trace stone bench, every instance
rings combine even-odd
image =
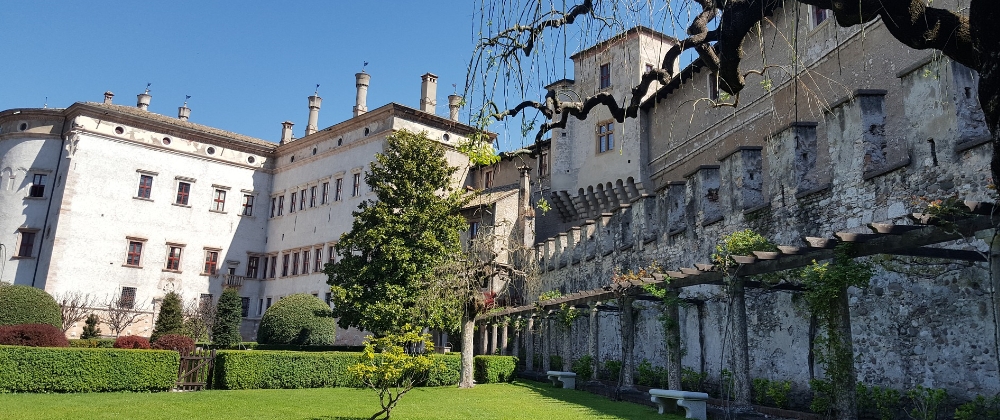
[[[657,404],[659,408],[659,414],[664,414],[665,409],[674,410],[679,406],[684,408],[686,413],[686,418],[707,420],[706,401],[709,397],[707,393],[659,389],[650,389],[651,401]]]
[[[553,386],[558,386],[561,380],[564,389],[575,389],[575,381],[576,375],[574,372],[552,371],[547,371],[548,379],[552,381]]]

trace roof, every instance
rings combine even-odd
[[[591,52],[609,47],[613,43],[619,42],[630,37],[641,33],[662,40],[674,43],[679,43],[679,41],[675,38],[641,25],[627,30],[612,37],[607,40],[598,43],[588,48],[574,54],[570,58],[574,60]]]
[[[273,148],[277,147],[277,143],[240,134],[204,125],[181,120],[175,117],[171,117],[144,110],[134,106],[130,106],[92,102],[78,102],[69,108],[77,108],[81,107],[90,108],[95,108],[125,115],[147,119],[159,123],[172,125],[180,128],[226,138],[232,140],[258,146]]]
[[[515,183],[492,188],[485,190],[472,199],[469,203],[462,207],[464,209],[468,209],[493,204],[518,193],[518,184]]]

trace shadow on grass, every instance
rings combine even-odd
[[[307,420],[369,420],[369,417],[356,417],[334,416],[323,416],[321,417],[314,417]]]
[[[613,416],[622,416],[624,411],[648,411],[655,414],[657,409],[642,405],[624,401],[614,401],[604,396],[584,391],[566,389],[554,387],[547,383],[537,382],[529,380],[516,380],[513,385],[525,388],[529,391],[544,397],[585,407],[597,414]]]

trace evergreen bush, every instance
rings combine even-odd
[[[496,356],[480,355],[474,357],[474,376],[476,383],[492,383],[511,382],[514,378],[514,374],[517,364],[517,358],[510,356]]]
[[[159,313],[155,322],[153,331],[150,340],[155,342],[160,336],[171,334],[183,334],[184,330],[184,319],[181,298],[176,292],[169,292],[164,296]]]
[[[143,337],[135,336],[121,336],[116,339],[113,347],[120,349],[150,349],[150,345],[149,340]]]
[[[98,327],[99,317],[95,314],[91,314],[86,318],[85,325],[81,333],[80,338],[83,339],[88,339],[99,338],[102,330]]]
[[[25,324],[21,325],[12,325],[0,326],[0,345],[9,345],[39,347],[69,347],[69,343],[60,328],[47,324]]]
[[[43,324],[48,324],[61,329],[62,325],[61,309],[53,297],[41,289],[23,285],[0,285],[0,325]]]
[[[296,294],[285,297],[269,308],[265,313],[258,328],[257,340],[259,344],[330,345],[334,343],[337,324],[329,307],[325,302],[309,294]]]
[[[95,338],[91,339],[79,339],[69,340],[70,347],[83,348],[114,348],[115,339],[106,339]]]
[[[239,344],[242,340],[240,332],[240,326],[242,319],[242,300],[237,290],[233,288],[226,288],[223,292],[219,299],[215,313],[215,320],[213,324],[212,338],[213,344],[227,347]]]
[[[174,387],[179,366],[179,356],[177,352],[161,351],[108,349],[100,348],[41,348],[10,346],[0,346],[0,394],[14,392],[135,392],[166,391]]]
[[[195,349],[195,341],[190,337],[183,335],[171,334],[161,336],[150,346],[152,349],[177,351],[182,354],[187,354],[191,352]]]

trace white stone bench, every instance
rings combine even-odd
[[[673,411],[679,406],[684,408],[686,413],[686,418],[707,420],[706,401],[709,397],[707,393],[659,389],[650,389],[651,401],[657,404],[659,408],[659,414],[664,414],[666,408]]]
[[[564,389],[575,389],[575,381],[576,375],[574,372],[552,371],[547,371],[548,379],[552,381],[552,386],[558,386],[561,380]]]

